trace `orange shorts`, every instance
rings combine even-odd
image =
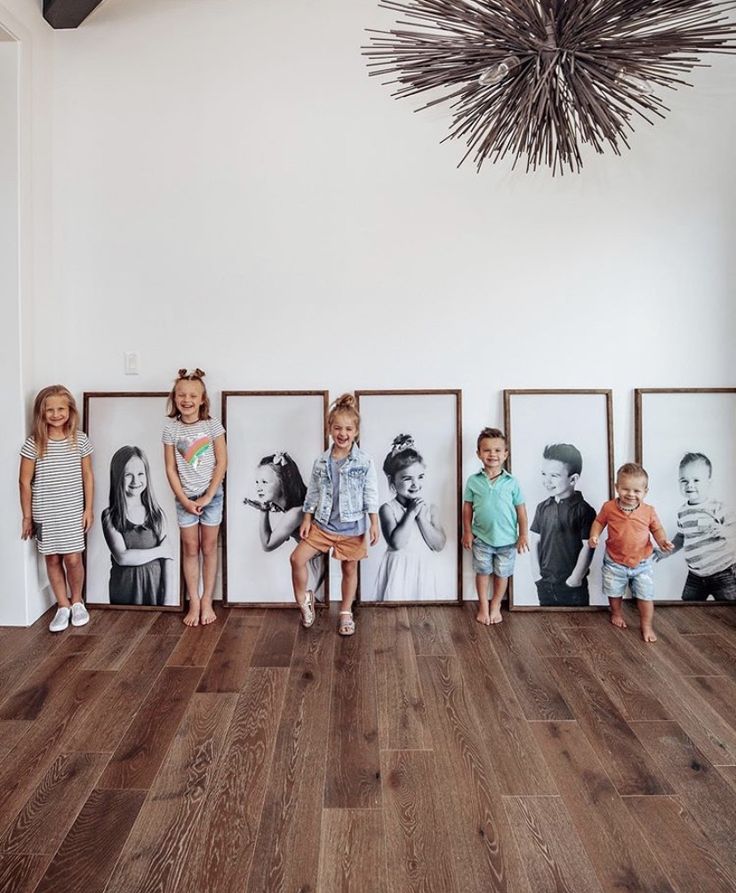
[[[338,560],[357,561],[366,558],[368,553],[365,541],[365,536],[347,536],[333,533],[323,530],[316,523],[312,523],[308,536],[301,541],[323,554],[332,549],[333,557]]]

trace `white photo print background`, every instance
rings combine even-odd
[[[582,472],[576,486],[597,514],[604,502],[609,499],[609,469],[606,395],[601,394],[510,394],[509,433],[511,441],[511,471],[520,483],[531,527],[537,506],[551,496],[544,487],[541,474],[544,448],[549,444],[566,443],[574,445],[582,454]],[[530,553],[517,555],[513,583],[512,606],[539,606]],[[588,577],[591,606],[608,604],[601,587],[601,566],[605,545],[605,532],[593,558]]]
[[[411,435],[416,450],[425,460],[425,476],[421,497],[428,503],[437,506],[439,520],[446,535],[446,544],[440,552],[433,552],[427,547],[422,559],[435,583],[435,593],[407,593],[403,600],[430,601],[456,601],[458,597],[458,541],[457,422],[458,402],[455,394],[398,395],[360,395],[359,404],[361,419],[360,447],[371,455],[375,463],[378,477],[379,506],[392,500],[395,496],[382,469],[384,460],[391,449],[394,438],[401,433]],[[378,544],[369,549],[369,557],[360,563],[360,586],[361,602],[377,601],[376,585],[380,567],[386,551],[386,543],[382,535]]]
[[[322,395],[247,395],[225,394],[228,447],[228,466],[226,492],[227,508],[227,604],[254,603],[293,604],[293,600],[289,557],[298,542],[298,524],[293,535],[272,551],[265,551],[261,544],[260,531],[263,511],[243,502],[246,498],[258,501],[256,490],[257,469],[261,459],[279,452],[287,452],[297,465],[304,483],[308,487],[313,462],[324,449],[324,400]],[[310,568],[309,587],[315,584],[315,568]],[[274,525],[281,520],[277,514],[272,516]]]
[[[686,453],[702,453],[712,462],[712,476],[709,487],[709,496],[724,503],[732,514],[736,509],[736,393],[641,393],[642,464],[649,474],[649,491],[647,499],[655,508],[671,540],[677,533],[677,512],[686,500],[679,487],[679,464]],[[688,570],[682,549],[675,554],[657,563],[655,570],[655,600],[680,602]],[[733,538],[736,531],[730,527],[731,544],[736,549]]]
[[[103,534],[101,521],[103,512],[109,505],[110,475],[110,462],[115,452],[121,447],[127,445],[139,447],[146,455],[150,469],[149,484],[165,517],[167,537],[171,550],[173,566],[174,591],[167,593],[165,604],[169,606],[180,606],[180,549],[175,500],[166,476],[161,438],[166,419],[166,397],[158,395],[110,396],[91,397],[87,398],[87,432],[94,449],[92,460],[95,482],[94,501],[94,523],[87,540],[86,573],[86,600],[91,604],[110,604],[109,587],[111,555]]]

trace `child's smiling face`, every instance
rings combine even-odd
[[[68,400],[63,396],[57,395],[53,395],[46,398],[44,402],[44,418],[48,427],[57,431],[65,429],[69,421],[70,415],[70,410]]]
[[[696,505],[705,502],[708,497],[711,483],[711,475],[707,464],[700,459],[686,464],[681,470],[679,479],[680,491],[690,505]]]
[[[200,380],[181,380],[176,384],[175,391],[175,406],[181,417],[185,422],[198,421],[200,409],[204,401],[204,386]]]
[[[547,492],[558,500],[568,498],[574,491],[579,476],[575,474],[570,474],[567,465],[562,461],[555,459],[543,459],[541,471],[543,486]]]
[[[502,471],[504,462],[508,456],[508,451],[505,440],[501,438],[493,438],[489,437],[481,440],[477,453],[477,455],[483,465],[484,471],[492,476],[499,474]]]
[[[407,500],[412,500],[418,498],[423,489],[425,474],[425,465],[421,462],[417,461],[395,472],[391,482],[397,496]]]
[[[138,456],[134,456],[129,459],[124,468],[123,475],[125,493],[126,497],[140,496],[144,492],[147,487],[147,477],[143,461]]]
[[[616,482],[616,490],[621,504],[628,508],[636,508],[640,505],[648,491],[646,479],[640,475],[620,475]]]
[[[329,433],[336,447],[342,452],[349,452],[354,442],[358,435],[358,430],[356,422],[353,416],[348,413],[336,413],[330,425]]]
[[[258,500],[264,503],[273,503],[277,501],[282,494],[280,478],[272,466],[268,465],[260,465],[256,471],[256,475],[255,488]]]

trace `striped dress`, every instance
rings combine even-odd
[[[84,551],[85,545],[85,536],[83,528],[84,496],[82,474],[82,458],[92,455],[93,449],[86,435],[78,431],[76,448],[69,438],[62,440],[49,440],[43,457],[38,459],[34,437],[28,437],[21,450],[21,456],[36,462],[32,483],[32,514],[39,551],[43,554],[66,554]]]
[[[734,518],[727,513],[723,503],[709,498],[704,503],[693,505],[685,504],[678,510],[677,521],[678,532],[683,536],[684,557],[690,571],[700,577],[706,577],[720,572],[731,566],[736,560],[736,546],[734,542]]]

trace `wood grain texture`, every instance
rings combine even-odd
[[[431,738],[425,716],[425,707],[407,608],[403,607],[389,610],[374,609],[373,628],[374,656],[376,672],[377,700],[380,748],[385,749],[419,749],[431,746]]]
[[[3,760],[12,750],[33,725],[33,720],[0,720],[0,760]]]
[[[696,890],[700,893],[732,893],[736,886],[736,879],[730,877],[721,864],[712,842],[705,836],[697,824],[676,799],[671,797],[636,797],[623,798],[626,806],[638,822],[640,828],[677,890],[683,893]]]
[[[676,723],[668,722],[633,724],[634,730],[646,748],[658,762],[676,791],[679,799],[704,832],[727,871],[736,881],[736,848],[734,844],[734,830],[736,826],[736,797],[733,789]]]
[[[620,712],[598,681],[591,673],[589,664],[585,658],[548,658],[548,662],[568,702],[572,708],[579,724],[604,765],[619,794],[669,794],[673,791]]]
[[[492,756],[501,794],[557,794],[557,788],[514,692],[513,686],[507,678],[500,660],[495,650],[489,646],[489,637],[493,631],[471,619],[466,611],[457,612],[446,621],[457,646],[458,661],[469,696],[476,707],[475,713],[485,747]]]
[[[283,710],[274,750],[274,770],[269,779],[256,846],[259,855],[253,861],[247,887],[248,893],[263,893],[267,891],[314,890],[317,882],[320,831],[327,752],[328,730],[324,718],[329,715],[335,635],[332,621],[324,611],[310,630],[299,630],[288,679]],[[283,611],[294,624],[294,611]]]
[[[713,633],[705,634],[687,634],[687,640],[710,664],[714,673],[728,676],[731,680],[736,680],[736,646],[721,635]],[[693,612],[686,611],[688,614]]]
[[[84,713],[74,731],[65,744],[68,749],[85,752],[112,752],[116,749],[131,721],[150,690],[178,639],[174,637],[160,637],[144,636],[140,642],[100,696]],[[101,722],[100,716],[106,718]]]
[[[688,678],[688,682],[696,691],[699,697],[711,707],[732,728],[736,729],[736,682],[723,676],[699,676]]]
[[[454,872],[455,860],[449,846],[450,817],[432,794],[440,770],[431,752],[414,750],[404,751],[391,750],[381,754],[385,833],[387,864],[387,889],[393,893],[427,893],[434,889],[452,893],[466,889],[460,886]]]
[[[102,754],[76,754],[60,755],[49,768],[13,822],[0,838],[0,853],[35,853],[51,855],[55,853],[84,803],[89,796],[107,760],[107,756]]]
[[[164,667],[112,756],[97,787],[104,788],[149,788],[154,780],[201,675],[201,668]]]
[[[495,649],[509,679],[513,681],[514,689],[527,720],[567,720],[575,718],[558,686],[552,678],[545,660],[526,637],[524,620],[520,622],[518,614],[506,614],[504,622],[489,629],[491,646]]]
[[[102,616],[113,618],[108,630],[100,634],[97,645],[84,663],[85,668],[94,669],[117,670],[122,666],[155,621],[157,615],[153,612],[108,611],[104,612],[96,612],[95,618]],[[91,623],[79,629],[92,628]]]
[[[0,893],[34,893],[42,876],[49,862],[50,856],[34,854],[8,855],[0,854]]]
[[[323,893],[384,893],[387,889],[385,851],[382,815],[378,810],[354,809],[324,809],[322,816],[320,856],[317,889]]]
[[[361,615],[361,635],[340,638],[335,644],[328,746],[329,758],[326,768],[324,803],[325,808],[367,808],[380,806],[381,791],[374,658],[373,654],[371,628],[377,613],[368,611]]]
[[[167,666],[192,667],[205,667],[212,655],[223,630],[222,618],[210,624],[193,627],[185,627],[177,645],[167,661]]]
[[[224,626],[198,687],[198,692],[239,692],[245,683],[253,650],[261,628],[264,611],[231,611],[225,615],[223,620]]]
[[[251,658],[251,666],[290,667],[297,632],[301,629],[300,624],[300,615],[295,606],[294,610],[283,609],[266,611],[261,626],[260,633],[257,639]]]
[[[416,655],[429,655],[438,656],[455,654],[455,649],[448,628],[448,620],[459,611],[457,606],[418,606],[409,612],[410,627]]]
[[[194,693],[164,762],[141,809],[108,885],[109,889],[175,893],[181,889],[180,879],[201,844],[199,819],[237,698],[234,694]]]
[[[629,813],[585,735],[576,722],[556,723],[533,723],[533,729],[557,782],[562,798],[577,833],[595,869],[599,882],[605,891],[635,891],[639,893],[673,893],[674,889],[644,838],[632,821]]]
[[[515,841],[499,795],[500,784],[478,726],[475,711],[457,659],[444,657],[421,657],[418,661],[432,731],[438,775],[445,783],[444,804],[449,849],[455,854],[455,872],[459,890],[530,891],[521,863]]]
[[[230,891],[242,888],[249,873],[256,843],[268,778],[271,770],[277,731],[281,717],[289,671],[283,668],[253,668],[249,673],[242,692],[238,697],[232,719],[224,740],[216,776],[211,783],[199,821],[199,833],[207,845],[194,854],[181,878],[181,887],[185,890],[215,890]]]
[[[505,797],[504,804],[509,821],[513,829],[531,889],[536,893],[576,893],[581,890],[587,893],[603,893],[591,863],[574,828],[567,810],[559,797]]]
[[[157,615],[154,622],[148,631],[148,635],[165,636],[175,635],[179,637],[183,634],[185,627],[182,613],[166,612]]]
[[[95,790],[90,795],[38,885],[35,893],[103,893],[111,873],[146,796],[144,791]]]

